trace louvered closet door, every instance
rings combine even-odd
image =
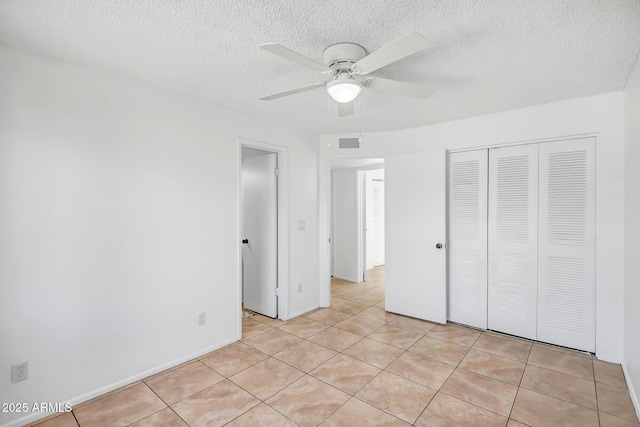
[[[489,186],[488,259],[488,329],[499,331],[531,339],[536,339],[537,291],[537,248],[538,182],[538,145],[531,145],[499,148],[489,150]]]
[[[448,154],[448,213],[449,217],[448,256],[448,320],[484,329],[487,329],[487,192],[488,170],[488,150],[480,150]]]
[[[538,340],[588,351],[595,351],[595,138],[585,138],[574,140],[539,144],[540,165],[539,234]]]

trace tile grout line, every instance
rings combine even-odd
[[[512,419],[513,410],[515,406],[515,403],[520,392],[523,379],[527,369],[529,358],[531,357],[531,353],[533,348],[533,344],[532,343],[528,353],[527,358],[524,364],[525,364],[521,377],[516,390],[516,394],[514,397],[513,403],[512,403],[508,418],[509,420]],[[518,421],[519,423],[518,419],[513,421]]]

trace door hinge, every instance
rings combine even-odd
[[[274,171],[275,176],[279,176],[280,174],[280,170],[279,168],[275,168]]]
[[[276,287],[274,291],[274,294],[275,296],[279,296],[279,287]]]

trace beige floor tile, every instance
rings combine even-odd
[[[518,392],[511,415],[513,419],[530,426],[553,427],[561,426],[572,427],[598,427],[598,415],[596,411],[558,399],[521,388]]]
[[[349,394],[353,395],[378,374],[382,371],[375,367],[352,358],[343,354],[338,354],[309,373],[310,375],[335,387]]]
[[[366,305],[370,307],[384,300],[384,297],[380,297],[380,296],[368,293],[360,293],[348,299],[348,301],[357,302],[355,303]]]
[[[234,383],[263,401],[290,384],[304,375],[304,373],[274,358],[268,358],[229,378]]]
[[[344,287],[336,290],[332,290],[332,296],[335,296],[344,300],[347,300],[352,297],[360,293],[361,292],[360,290],[348,287]]]
[[[267,325],[273,327],[279,327],[287,323],[287,322],[277,318],[271,318],[260,314],[256,314],[251,317],[251,319]]]
[[[328,327],[326,324],[307,318],[302,316],[295,319],[289,321],[278,329],[297,336],[302,338],[306,338]]]
[[[172,409],[184,420],[191,426],[196,427],[216,427],[221,426],[232,420],[260,403],[260,401],[228,380],[225,380],[196,394],[173,405]]]
[[[527,425],[519,422],[512,419],[509,419],[508,424],[507,422],[507,427],[528,427]]]
[[[505,358],[488,353],[482,352],[472,349],[471,348],[458,367],[505,382],[518,386],[521,380],[525,368],[525,364],[514,360]]]
[[[370,307],[368,306],[347,300],[331,306],[331,309],[343,312],[347,314],[354,315]]]
[[[379,297],[382,302],[385,298],[385,291],[384,286],[381,286],[377,285],[379,286],[374,286],[372,290],[366,291],[366,295],[370,295]]]
[[[590,380],[594,380],[592,360],[564,353],[554,351],[538,347],[533,347],[527,364],[529,364],[581,377]]]
[[[454,366],[410,352],[405,352],[387,367],[386,371],[416,382],[436,390],[438,390],[451,374],[455,368]]]
[[[228,424],[225,427],[298,427],[295,423],[262,402],[261,404],[248,411]]]
[[[151,380],[157,377],[165,375],[171,371],[182,368],[183,367],[193,363],[195,361],[193,360],[189,360],[187,361],[182,363],[162,371],[151,375],[147,377],[142,380],[143,382],[147,383]],[[208,354],[212,354],[215,352],[212,352]]]
[[[328,325],[332,326],[352,316],[346,313],[328,308],[323,308],[325,309],[318,310],[305,316],[310,319],[324,323]]]
[[[253,318],[249,318],[242,321],[242,341],[247,340],[268,331],[272,329],[272,327],[265,324],[252,319]]]
[[[421,334],[425,334],[437,325],[434,323],[419,319],[403,316],[399,315],[401,316],[388,323],[392,326],[411,331],[417,333]]]
[[[593,381],[560,372],[538,367],[534,365],[527,365],[524,375],[522,379],[521,387],[592,409],[597,410],[595,383]]]
[[[352,357],[380,368],[384,368],[404,352],[403,350],[378,341],[372,340],[368,338],[364,338],[343,351],[343,353]]]
[[[415,423],[415,427],[474,427],[478,426],[487,427],[504,427],[507,422],[507,418],[442,393],[438,393],[432,400],[422,414]]]
[[[200,361],[196,361],[182,367],[168,372],[163,375],[155,377],[145,382],[168,406],[213,385],[223,380],[224,377]]]
[[[226,377],[229,377],[267,358],[267,355],[243,343],[239,343],[235,345],[219,351],[200,359],[204,363],[212,368],[219,373]]]
[[[440,390],[445,393],[454,397],[504,416],[508,417],[510,412],[518,389],[516,386],[496,380],[468,371],[458,368],[453,373],[444,384]]]
[[[427,333],[427,336],[449,342],[458,345],[466,347],[471,347],[482,333],[469,329],[455,326],[449,325],[437,325]]]
[[[398,317],[398,315],[393,313],[387,312],[383,309],[376,307],[371,307],[361,312],[356,314],[356,316],[383,323],[388,323],[392,321]]]
[[[163,401],[144,383],[139,383],[134,386],[127,388],[119,392],[98,400],[74,410],[74,413],[79,423],[82,427],[103,426],[126,426],[142,419],[158,411],[167,407]]]
[[[464,358],[469,349],[464,347],[434,338],[426,336],[416,342],[413,346],[409,348],[409,351],[423,355],[449,364],[456,365]]]
[[[332,306],[339,303],[344,301],[344,299],[342,298],[340,298],[332,294],[330,304]]]
[[[538,342],[533,342],[533,346],[553,351],[555,351],[571,355],[581,357],[588,359],[593,359],[593,355],[591,353],[560,347],[555,345]]]
[[[600,427],[638,427],[639,425],[638,423],[627,420],[622,419],[602,412],[599,413],[600,423]]]
[[[388,372],[383,371],[356,394],[356,397],[411,424],[413,424],[435,394],[434,390]]]
[[[378,322],[355,316],[353,316],[345,320],[336,324],[335,327],[364,337],[377,330],[384,326],[384,323]]]
[[[596,381],[602,383],[622,388],[627,389],[626,381],[621,366],[618,364],[610,363],[598,360],[593,360],[594,373]]]
[[[278,329],[273,329],[244,342],[245,343],[266,354],[272,355],[283,350],[300,341],[301,341],[301,338]]]
[[[146,418],[135,423],[130,425],[130,427],[189,427],[171,408],[166,408]]]
[[[376,307],[380,308],[385,309],[385,301],[383,301],[379,303],[374,305]]]
[[[505,338],[500,337],[494,334],[485,334],[487,333],[481,335],[472,347],[477,350],[493,354],[518,361],[526,364],[532,345],[530,342]]]
[[[529,339],[515,336],[500,332],[496,331],[485,330],[481,334],[486,335],[511,341],[517,343],[532,345],[536,343]],[[549,347],[550,345],[544,344],[545,347]],[[556,346],[551,346],[554,347]]]
[[[78,427],[76,420],[72,413],[68,412],[70,413],[66,413],[52,417],[47,417],[44,421],[33,424],[29,424],[29,426],[38,427]]]
[[[308,338],[308,340],[339,352],[342,351],[353,344],[362,339],[362,336],[333,327],[330,327]]]
[[[596,383],[598,407],[599,411],[611,415],[634,422],[639,422],[629,394],[627,390],[617,387],[601,383]]]
[[[102,399],[121,392],[125,390],[139,385],[144,384],[143,381],[135,381],[131,383],[108,392],[104,394],[85,401],[73,406],[74,413],[78,409]],[[164,371],[157,373],[146,378],[145,379],[151,378],[155,376],[163,374],[175,368],[171,368]],[[190,362],[186,362],[178,366],[184,365]]]
[[[337,352],[321,345],[305,340],[304,340],[272,356],[304,372],[308,372],[323,363],[337,354]]]
[[[408,427],[409,424],[370,405],[356,398],[352,398],[321,424],[321,427],[342,427],[353,426],[382,427]]]
[[[417,333],[391,326],[385,325],[368,336],[370,338],[405,350],[412,346],[416,341],[422,337],[422,334]]]
[[[349,399],[349,395],[310,376],[306,375],[297,381],[266,401],[266,403],[298,424],[303,427],[317,426],[341,406]]]

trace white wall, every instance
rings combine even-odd
[[[305,283],[304,292],[290,292],[289,313],[303,312],[318,306],[317,137],[124,80],[107,77],[92,71],[0,46],[0,373],[0,402],[78,402],[240,338],[238,195],[239,159],[238,136],[288,147],[290,173],[290,283]],[[23,360],[29,360],[29,380],[14,384],[9,381],[10,364]],[[0,414],[0,425],[18,425],[20,414]],[[207,311],[207,325],[197,327],[197,313]],[[306,230],[297,231],[298,220],[306,221]]]
[[[625,154],[625,280],[624,357],[627,380],[636,411],[640,418],[640,261],[640,112],[640,61],[637,61],[628,81],[624,92],[625,100],[626,137]]]
[[[541,105],[401,131],[369,134],[363,135],[363,150],[359,155],[376,157],[392,153],[404,153],[442,148],[449,150],[491,146],[526,141],[539,141],[593,133],[597,138],[597,289],[596,293],[597,305],[596,352],[604,360],[622,362],[623,350],[624,265],[624,140],[623,95],[621,92]],[[340,155],[336,147],[338,138],[351,135],[325,135],[320,138],[319,178],[320,216],[320,261],[321,305],[326,306],[330,299],[327,282],[328,248],[322,242],[326,241],[328,212],[326,199],[327,189],[328,157]]]
[[[358,171],[354,168],[334,170],[334,202],[333,223],[334,231],[333,235],[334,241],[333,247],[334,253],[334,268],[333,275],[338,278],[354,282],[361,282],[362,277],[359,260],[360,244],[358,200],[360,196],[358,175]]]

